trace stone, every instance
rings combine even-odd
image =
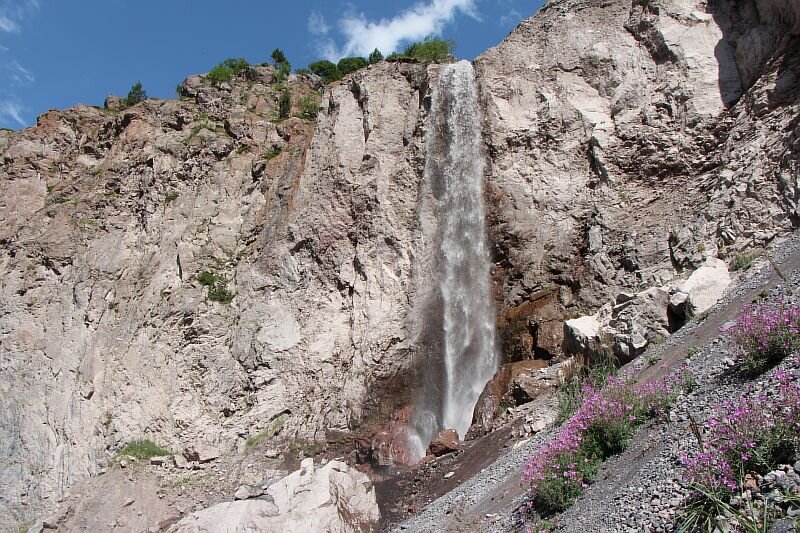
[[[795,521],[791,519],[779,519],[773,522],[768,531],[768,533],[795,533],[797,530]]]
[[[275,459],[279,457],[280,457],[280,452],[279,450],[270,448],[266,450],[265,455],[267,458],[271,459]]]
[[[242,485],[235,491],[234,496],[235,500],[246,500],[254,497],[260,495],[260,491],[258,491],[253,487],[246,485]]]
[[[150,458],[150,465],[161,466],[166,465],[172,462],[172,456],[158,456]]]
[[[104,108],[108,110],[117,111],[121,110],[124,106],[124,99],[121,97],[113,95],[108,95],[104,101]]]
[[[190,463],[182,454],[176,454],[172,456],[174,467],[181,469],[190,469],[191,467]]]
[[[461,448],[461,445],[457,431],[454,429],[445,429],[433,438],[429,445],[427,450],[429,454],[437,457],[457,451]]]
[[[215,533],[221,531],[280,531],[288,533],[306,533],[310,531],[326,531],[346,533],[355,533],[375,528],[381,516],[375,498],[375,490],[367,476],[339,461],[331,461],[322,466],[316,467],[310,458],[303,461],[300,469],[269,487],[268,493],[274,501],[253,499],[221,503],[207,509],[195,512],[168,529],[168,533]]]
[[[443,476],[444,479],[448,479],[454,476],[455,474],[455,472],[451,471],[447,473]]]
[[[186,449],[183,454],[186,459],[190,461],[195,461],[202,464],[211,462],[217,459],[221,456],[220,450],[212,446],[206,444],[198,443]]]
[[[688,316],[697,316],[711,308],[722,296],[725,290],[730,284],[731,280],[726,263],[718,258],[708,258],[689,278],[685,283],[681,285],[680,290],[688,295],[686,303],[686,312]]]

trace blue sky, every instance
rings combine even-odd
[[[471,59],[502,40],[517,24],[540,8],[543,0],[283,0],[159,0],[0,0],[0,127],[17,129],[34,124],[37,116],[51,108],[64,108],[80,103],[100,106],[108,93],[125,95],[133,83],[140,80],[150,96],[172,98],[177,84],[190,74],[205,72],[227,57],[244,57],[252,63],[266,61],[274,47],[282,48],[295,69],[321,58],[336,60],[343,55],[363,55],[378,46],[385,54],[432,33],[457,41],[457,57]]]

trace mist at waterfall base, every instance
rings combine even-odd
[[[455,429],[463,439],[472,422],[473,409],[487,382],[493,377],[498,365],[495,343],[495,317],[490,285],[490,254],[486,238],[484,192],[484,160],[481,136],[481,120],[476,81],[472,65],[466,60],[442,68],[433,94],[426,143],[425,182],[435,190],[439,190],[438,221],[438,287],[441,304],[442,324],[441,340],[443,368],[440,381],[423,395],[412,418],[414,456],[424,457],[427,444],[443,429]]]

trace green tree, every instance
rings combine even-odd
[[[291,112],[291,94],[288,88],[285,88],[281,94],[279,101],[279,117],[283,119],[288,118]]]
[[[368,64],[367,60],[362,57],[346,57],[348,58],[343,58],[338,62],[337,66],[340,76],[344,76],[348,74],[356,71],[367,66]]]
[[[127,96],[124,100],[125,107],[129,107],[135,105],[147,99],[146,91],[142,87],[141,82],[137,81],[131,88]]]
[[[381,62],[384,58],[383,54],[381,53],[379,49],[375,48],[375,50],[371,53],[370,54],[368,58],[369,64],[375,64]]]
[[[271,57],[273,62],[273,66],[277,69],[280,64],[287,63],[288,65],[288,61],[284,53],[281,49],[277,48],[272,52]]]
[[[337,65],[327,60],[321,60],[310,64],[308,68],[313,73],[321,77],[325,84],[341,79],[341,74],[338,70]]]
[[[437,37],[427,36],[424,41],[413,43],[405,49],[404,55],[425,62],[441,62],[446,61],[454,55],[455,47],[455,41],[451,40],[443,40]]]

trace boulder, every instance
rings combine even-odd
[[[690,317],[700,315],[712,307],[721,297],[731,282],[729,271],[725,262],[717,258],[709,258],[679,287],[679,291],[688,295],[685,305],[686,315]]]
[[[221,453],[218,449],[212,446],[200,443],[202,444],[196,444],[186,449],[183,454],[186,459],[190,461],[195,461],[199,463],[208,463],[220,457]]]
[[[104,104],[104,108],[108,110],[114,111],[118,111],[124,108],[124,99],[121,97],[113,95],[108,95],[105,99]]]
[[[564,334],[563,349],[566,354],[578,354],[583,355],[590,359],[598,353],[602,345],[600,334],[603,326],[597,315],[591,315],[565,321],[564,326]]]
[[[460,450],[461,445],[457,431],[454,429],[445,429],[436,436],[430,443],[428,447],[428,453],[437,457]]]
[[[204,510],[193,513],[171,527],[168,533],[240,533],[279,531],[283,533],[306,533],[316,531],[335,533],[353,533],[374,530],[380,518],[374,487],[367,476],[339,461],[332,461],[323,466],[314,466],[313,459],[308,458],[301,463],[301,468],[270,486],[267,492],[273,501],[266,499],[250,499],[221,503]],[[252,488],[240,487],[242,494]]]
[[[195,512],[181,520],[169,529],[167,533],[214,533],[223,532],[230,533],[266,531],[272,531],[267,526],[273,518],[278,515],[278,509],[274,503],[262,500],[248,500],[244,501],[224,502],[203,510]]]

